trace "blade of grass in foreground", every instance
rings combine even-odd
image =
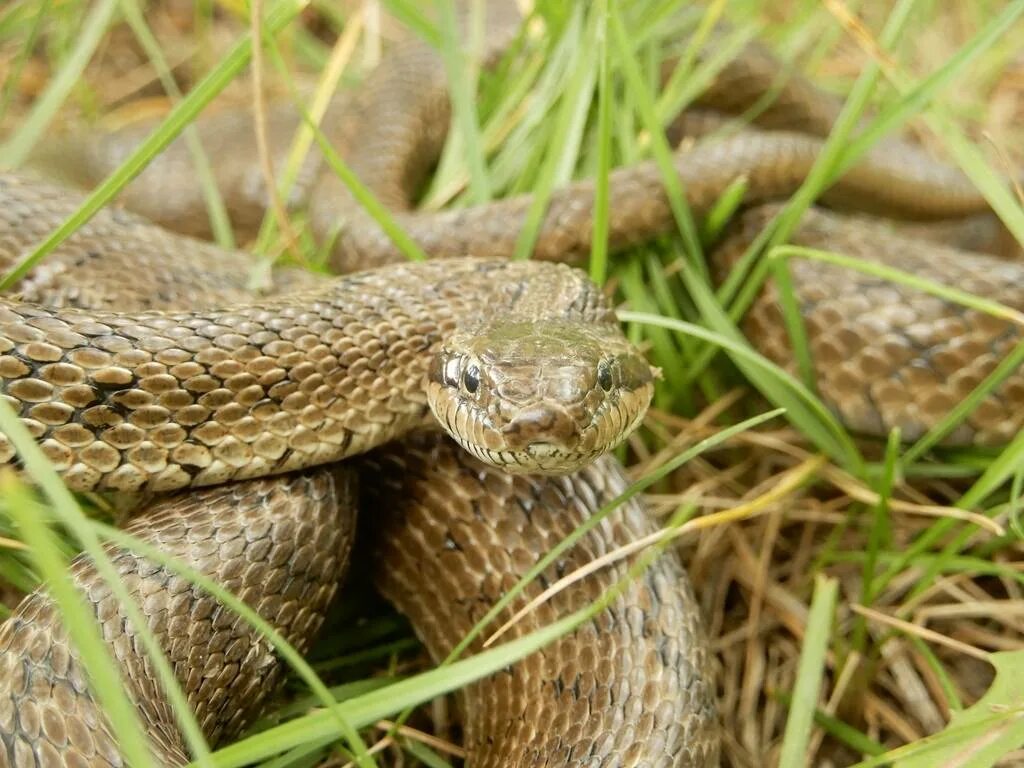
[[[934,523],[901,551],[878,578],[875,585],[876,593],[882,590],[915,560],[935,547],[959,525],[962,530],[947,543],[939,554],[927,560],[927,565],[908,595],[905,602],[912,605],[914,598],[934,583],[934,579],[958,557],[960,551],[977,529],[975,525],[963,525],[957,519],[947,518]],[[989,465],[971,487],[954,505],[961,509],[973,509],[1004,484],[1024,463],[1024,431],[1022,431]],[[984,511],[986,515],[993,516],[999,512],[998,508]]]
[[[119,0],[102,0],[93,6],[83,24],[72,53],[53,78],[49,80],[44,91],[34,104],[32,110],[7,142],[0,146],[0,168],[8,169],[19,166],[26,160],[35,144],[45,134],[46,129],[71,91],[80,80],[84,70],[102,40],[114,16]]]
[[[357,201],[375,221],[407,258],[414,261],[425,261],[427,256],[413,239],[407,235],[386,207],[376,199],[372,192],[349,167],[338,153],[307,111],[300,104],[299,108],[305,123],[311,130],[315,139],[332,171],[342,180]]]
[[[482,203],[491,199],[491,183],[486,167],[473,95],[475,90],[476,68],[469,66],[465,53],[460,45],[459,22],[453,0],[437,0],[440,18],[441,44],[439,48],[448,78],[451,96],[453,118],[459,131],[470,174],[469,194],[473,203]]]
[[[558,109],[553,121],[554,126],[539,173],[533,180],[531,201],[517,241],[513,259],[527,259],[533,250],[555,186],[568,181],[579,154],[587,115],[593,98],[598,68],[596,59],[598,14],[595,9],[587,18],[581,45],[576,46],[568,80],[561,95]],[[570,30],[574,30],[577,25],[571,25]],[[570,31],[566,34],[578,34]]]
[[[39,573],[47,583],[49,595],[59,609],[69,636],[81,659],[98,702],[107,714],[111,729],[126,759],[133,765],[142,768],[156,766],[149,753],[148,741],[138,715],[123,687],[119,669],[102,637],[94,616],[73,583],[55,537],[42,520],[35,500],[9,470],[0,473],[0,491],[7,502],[9,514],[18,525],[26,544],[30,547]]]
[[[412,740],[404,740],[403,747],[411,756],[417,759],[429,768],[453,768],[450,763],[420,741]]]
[[[838,581],[818,574],[815,581],[815,587],[802,646],[794,691],[786,724],[779,764],[779,768],[804,768],[808,763],[807,749],[821,688],[826,662],[826,656],[838,595]]]
[[[1020,244],[1024,244],[1024,210],[1014,191],[1006,183],[1003,177],[991,167],[978,147],[963,132],[957,125],[937,108],[933,108],[924,117],[926,123],[939,137],[960,168],[965,173]]]
[[[922,117],[928,125],[940,138],[961,169],[976,187],[1018,241],[1024,245],[1024,211],[1000,175],[993,171],[978,148],[936,104],[924,110]],[[1018,0],[1009,5],[980,33],[943,67],[916,87],[888,61],[877,61],[870,66],[881,68],[903,97],[884,117],[884,125],[890,126],[907,116],[914,108],[918,108],[968,62],[993,44],[1024,12],[1024,0]],[[862,142],[850,148],[860,150],[869,148]],[[875,128],[870,134],[877,138],[880,128]],[[877,53],[869,48],[866,52],[873,57]]]
[[[753,350],[745,340],[709,330],[694,324],[661,316],[621,310],[618,314],[621,321],[648,324],[667,328],[676,332],[693,336],[723,348],[746,374],[749,381],[761,391],[770,401],[786,410],[788,416],[809,439],[832,457],[859,468],[863,465],[855,446],[832,414],[804,385],[782,369]],[[853,474],[861,475],[859,470]]]
[[[26,472],[45,494],[56,517],[82,545],[98,573],[124,611],[127,619],[137,628],[137,637],[154,668],[158,681],[170,704],[187,745],[202,766],[211,766],[209,749],[171,667],[148,624],[78,505],[31,435],[7,402],[0,398],[0,432],[7,436],[21,460]],[[40,548],[33,551],[48,578],[56,572],[59,577],[55,591],[51,592],[92,684],[91,689],[106,712],[110,726],[131,765],[150,766],[149,752],[137,711],[125,695],[117,667],[106,646],[94,642],[100,636],[95,617],[87,615],[82,621],[84,605],[67,576],[67,564],[50,543],[50,538],[35,526],[43,526],[38,514],[21,516],[20,523],[28,538],[37,537]],[[19,510],[12,507],[9,511],[18,516]]]
[[[108,203],[161,151],[191,123],[205,106],[235,78],[251,58],[252,40],[248,36],[234,46],[224,58],[171,112],[167,117],[131,154],[114,172],[86,197],[79,209],[11,269],[0,281],[0,291],[8,290],[46,256]],[[273,35],[285,26],[308,4],[309,0],[280,0],[268,14],[265,20],[265,32]]]
[[[9,107],[15,95],[25,65],[34,50],[50,9],[51,0],[43,0],[38,5],[36,12],[31,20],[28,33],[23,35],[23,41],[13,61],[9,65],[4,84],[0,89],[0,123],[2,123]],[[0,38],[6,37],[5,31],[4,17],[0,17]],[[17,5],[11,9],[10,18],[13,18],[18,10]]]
[[[966,44],[958,49],[943,65],[918,83],[904,92],[899,100],[881,111],[875,120],[848,144],[835,175],[844,173],[885,135],[897,129],[908,119],[918,112],[984,51],[988,50],[1016,21],[1024,11],[1024,2],[1018,0],[992,19],[982,31]]]
[[[894,766],[903,766],[917,768],[986,768],[997,764],[987,748],[995,747],[997,756],[1005,756],[1007,748],[1019,743],[1019,728],[1022,721],[1022,710],[1020,706],[1008,707],[990,707],[985,716],[962,725],[950,726],[939,732],[855,764],[852,768],[884,768]],[[950,756],[959,755],[968,758],[975,754],[979,759],[950,762]],[[1011,742],[1005,746],[1001,743],[1008,734]]]
[[[608,29],[608,0],[598,0],[595,8],[598,67],[597,93],[598,103],[597,132],[597,168],[595,178],[592,248],[589,264],[590,277],[599,286],[604,285],[607,275],[609,216],[609,177],[611,166],[612,142],[611,104],[612,98],[609,62]]]
[[[207,209],[208,216],[215,241],[222,247],[229,249],[235,248],[234,236],[225,204],[217,185],[213,169],[194,126],[187,126],[182,134],[188,147]],[[149,59],[165,91],[170,97],[179,102],[183,97],[161,48],[147,23],[137,0],[120,0],[122,11],[126,20]]]
[[[830,132],[820,153],[804,181],[784,209],[772,237],[771,245],[779,245],[788,239],[796,228],[802,215],[827,186],[841,162],[851,134],[859,123],[877,84],[880,72],[880,64],[871,60],[859,75]],[[900,0],[893,9],[880,36],[880,44],[888,49],[895,45],[907,24],[917,0]]]
[[[659,168],[672,212],[693,268],[701,275],[706,275],[706,265],[701,257],[702,251],[695,223],[680,179],[674,168],[672,151],[662,129],[654,98],[647,86],[629,41],[629,37],[617,4],[609,6],[609,27],[618,64],[622,69],[628,87],[627,92],[633,101],[635,109],[641,116],[650,138],[652,153]]]
[[[878,501],[871,508],[871,519],[868,530],[868,541],[861,573],[861,589],[860,604],[870,607],[878,593],[874,580],[881,550],[891,545],[892,532],[889,503],[897,476],[901,444],[900,432],[898,428],[891,431],[887,440],[882,472],[875,487],[878,494]],[[862,614],[858,614],[855,620],[850,644],[853,649],[861,654],[866,653],[868,644],[868,631],[867,620]]]
[[[308,109],[311,118],[317,125],[321,124],[355,51],[357,43],[363,38],[364,16],[362,12],[357,12],[348,19],[321,72]],[[300,123],[292,137],[280,174],[278,185],[278,194],[282,200],[290,200],[304,162],[314,141],[314,134],[305,123]],[[268,50],[279,72],[286,83],[293,101],[300,102],[302,98],[288,68],[283,65],[283,58],[273,37],[264,36]],[[267,254],[278,232],[275,217],[267,210],[252,250],[259,254]]]
[[[416,0],[383,0],[384,4],[392,15],[405,27],[413,31],[435,48],[439,48],[442,43],[441,34],[434,23],[421,11]]]

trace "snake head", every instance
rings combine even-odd
[[[427,393],[431,408],[443,428],[470,453],[492,465],[516,473],[561,474],[571,472],[619,444],[641,421],[649,406],[657,373],[613,324],[547,319],[541,322],[501,320],[450,336],[435,357],[428,372]]]

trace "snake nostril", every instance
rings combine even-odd
[[[537,406],[524,410],[513,418],[502,430],[507,444],[512,448],[521,448],[536,443],[550,443],[568,446],[575,443],[578,437],[575,421],[563,408],[555,406]]]

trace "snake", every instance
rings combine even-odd
[[[311,227],[331,248],[335,279],[279,269],[257,298],[244,278],[251,258],[190,237],[209,234],[178,142],[125,190],[122,208],[103,209],[22,280],[16,296],[0,299],[0,391],[71,489],[159,493],[128,530],[210,574],[258,607],[298,649],[305,651],[346,568],[356,505],[380,512],[376,580],[439,660],[550,545],[621,493],[627,477],[608,451],[643,419],[658,374],[624,338],[605,295],[565,262],[581,262],[591,248],[594,182],[577,181],[553,193],[529,261],[510,261],[532,200],[528,195],[436,214],[415,211],[415,194],[436,158],[450,113],[443,67],[428,45],[400,45],[354,94],[345,95],[327,112],[335,140],[365,182],[433,261],[409,263],[335,177],[305,168],[294,203],[309,206]],[[665,552],[604,614],[501,674],[472,684],[461,694],[468,765],[717,765],[714,684],[697,604],[676,556]],[[872,276],[811,260],[794,262],[792,277],[822,401],[850,428],[866,435],[923,435],[991,373],[1020,338],[1010,321]],[[904,140],[890,138],[870,151],[823,195],[822,204],[908,220],[958,221],[940,235],[821,209],[808,210],[791,242],[879,261],[1020,308],[1021,266],[995,257],[987,203],[964,176]],[[280,665],[259,635],[200,590],[127,550],[110,548],[116,565],[167,650],[207,739],[215,745],[238,735],[259,715]],[[12,766],[123,764],[50,599],[42,591],[30,595],[0,631],[0,757]],[[743,211],[711,259],[719,273],[733,265],[776,213],[769,203],[793,192],[809,172],[840,109],[836,101],[797,75],[784,82],[757,127],[680,149],[674,164],[693,212],[705,214],[739,175],[746,179]],[[188,761],[187,749],[120,608],[87,560],[77,560],[71,572],[104,624],[159,761],[169,766]],[[0,263],[9,266],[77,208],[81,198],[59,185],[11,173],[0,179]],[[609,242],[617,250],[673,229],[671,206],[653,162],[611,172]],[[237,225],[251,226],[267,207],[249,151],[219,152],[245,145],[249,121],[227,112],[196,124],[204,143],[223,159],[216,173]],[[954,444],[1002,444],[1020,430],[1024,381],[1015,370],[944,438]],[[701,99],[701,106],[736,112],[775,85],[778,61],[755,43],[728,64]],[[643,506],[630,500],[601,522],[541,582],[650,532]],[[746,337],[770,360],[796,371],[775,285],[767,283],[742,321]],[[101,178],[146,134],[143,126],[62,149],[64,177]],[[512,632],[524,633],[593,599],[625,572],[616,565],[564,592]],[[298,123],[284,110],[269,117],[273,146]],[[0,463],[18,466],[12,444],[0,436]]]

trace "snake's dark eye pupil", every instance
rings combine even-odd
[[[610,366],[606,361],[599,364],[597,372],[597,379],[599,384],[605,392],[612,390],[613,385],[612,372]]]
[[[463,375],[463,383],[466,390],[470,393],[474,393],[478,390],[480,382],[479,377],[479,368],[475,365],[469,365],[466,369]]]

